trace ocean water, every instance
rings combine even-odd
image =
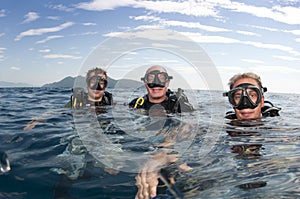
[[[160,150],[158,146],[162,143],[165,137],[176,137],[177,142],[172,145],[171,151],[175,151],[179,157],[179,161],[165,168],[166,175],[174,177],[176,183],[168,189],[162,188],[159,198],[175,198],[179,195],[185,198],[295,198],[300,197],[299,179],[300,175],[300,142],[299,105],[300,95],[294,94],[266,93],[265,98],[281,108],[280,117],[265,118],[259,124],[240,127],[233,126],[223,117],[230,107],[220,91],[212,91],[192,90],[186,92],[197,111],[178,116],[172,115],[167,118],[148,117],[131,111],[126,106],[130,99],[143,94],[144,90],[131,91],[127,90],[110,90],[114,95],[115,106],[102,110],[79,110],[75,111],[62,107],[69,101],[71,93],[69,89],[31,88],[0,88],[1,99],[0,114],[0,198],[41,198],[45,199],[56,198],[134,198],[137,191],[135,180],[136,174],[156,150]],[[188,171],[181,171],[178,166],[185,163],[194,169]],[[40,121],[32,128],[25,128],[34,117]],[[180,194],[173,194],[174,189]]]

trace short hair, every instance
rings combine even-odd
[[[91,73],[95,73],[96,75],[101,74],[103,74],[107,79],[107,72],[101,68],[96,67],[92,69],[91,69],[87,72],[86,79],[87,81],[89,77],[90,77]]]
[[[262,85],[260,76],[252,72],[247,72],[245,73],[239,73],[235,75],[231,78],[230,79],[228,84],[230,88],[231,89],[232,89],[234,84],[235,84],[235,82],[243,78],[250,78],[254,80],[258,83],[259,87],[262,88]]]
[[[158,65],[154,65],[150,67],[149,67],[146,72],[146,74],[151,70],[154,68],[159,68],[159,70],[167,73],[166,67],[165,69],[163,66]]]

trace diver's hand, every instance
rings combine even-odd
[[[27,124],[27,125],[22,129],[26,131],[26,130],[30,130],[34,128],[38,123],[45,123],[48,121],[44,119],[35,119],[33,120],[28,123]]]
[[[158,184],[158,180],[160,176],[160,169],[165,166],[166,166],[171,163],[176,162],[178,159],[176,155],[170,155],[163,153],[158,153],[160,154],[155,154],[144,166],[141,171],[136,177],[136,184],[138,188],[138,191],[135,198],[138,199],[147,199],[152,198],[156,196],[156,189]]]
[[[44,118],[46,117],[47,119],[48,116],[53,114],[53,111],[48,111],[44,113],[37,118],[36,119],[32,119],[28,124],[27,122],[27,125],[22,129],[26,131],[26,130],[30,130],[34,128],[38,123],[46,123],[47,121],[48,120]]]

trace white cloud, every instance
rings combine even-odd
[[[6,11],[3,9],[1,9],[0,12],[0,17],[5,17],[6,15]]]
[[[39,50],[39,52],[46,53],[50,52],[52,50],[48,49],[42,49],[44,50]]]
[[[43,57],[47,59],[57,59],[61,58],[66,59],[82,59],[82,57],[70,55],[58,54],[50,54],[48,55],[44,55]]]
[[[264,63],[264,62],[260,60],[248,59],[240,59],[245,62],[252,63],[260,64]]]
[[[110,1],[96,0],[91,1],[93,2],[89,2],[79,3],[76,7],[81,9],[97,11],[108,10],[112,10],[118,7],[120,7],[134,5],[135,1],[133,0],[126,0]]]
[[[7,49],[3,47],[0,47],[0,53],[1,53],[5,50]]]
[[[70,12],[71,12],[75,9],[67,7],[61,4],[57,5],[50,5],[49,8],[61,11]]]
[[[138,20],[147,21],[153,22],[157,21],[161,21],[162,19],[159,17],[147,15],[142,15],[144,16],[129,16],[130,19]]]
[[[56,20],[60,20],[60,17],[58,16],[48,16],[47,19],[58,21]]]
[[[112,10],[116,8],[121,7],[130,6],[136,8],[144,8],[144,9],[160,13],[177,13],[185,15],[194,16],[208,16],[218,18],[224,18],[219,15],[219,11],[226,9],[230,11],[243,13],[250,14],[257,17],[262,18],[267,18],[284,23],[289,24],[300,24],[299,18],[300,18],[300,7],[284,6],[276,5],[270,8],[266,7],[261,7],[233,1],[227,0],[215,0],[197,1],[193,0],[185,1],[168,1],[164,0],[160,1],[132,0],[107,1],[99,0],[94,0],[90,2],[79,3],[76,7],[81,9],[97,11],[108,10]]]
[[[212,26],[203,25],[199,23],[195,22],[190,22],[174,21],[161,21],[161,24],[165,26],[173,26],[171,27],[178,26],[188,28],[194,28],[203,30],[213,32],[228,32],[232,30],[221,28],[220,28]]]
[[[42,35],[48,33],[57,32],[69,27],[75,24],[72,22],[67,22],[65,23],[55,27],[49,28],[32,29],[23,32],[16,36],[15,41],[17,41],[23,38],[24,37],[29,36],[33,36]]]
[[[284,60],[289,61],[299,61],[300,59],[300,58],[285,56],[273,56],[273,57]]]
[[[260,48],[271,49],[279,50],[287,52],[293,52],[293,48],[290,47],[277,44],[270,44],[258,42],[246,41],[245,41],[241,42],[241,43],[249,45]]]
[[[257,17],[263,18],[267,18],[284,23],[289,24],[300,24],[299,17],[300,19],[300,8],[296,7],[292,7],[288,6],[284,7],[280,6],[274,6],[270,8],[265,7],[261,7],[249,5],[247,5],[243,3],[235,2],[230,2],[232,3],[220,5],[225,8],[226,8],[235,12],[245,13],[250,14]]]
[[[300,35],[300,30],[285,30],[287,31],[283,31],[286,32],[291,33],[298,36]]]
[[[264,30],[270,31],[273,32],[279,32],[280,30],[273,28],[259,26],[253,25],[245,25],[247,26],[259,29]]]
[[[84,26],[93,26],[98,25],[96,23],[86,22],[88,23],[83,23]]]
[[[40,18],[38,14],[39,13],[33,12],[29,12],[24,16],[25,20],[21,23],[27,23],[37,20],[39,18]]]
[[[0,33],[0,37],[4,36],[6,34],[4,33]]]
[[[63,38],[65,36],[57,35],[51,35],[53,36],[48,36],[48,37],[42,40],[40,40],[36,42],[37,44],[44,43],[50,40],[59,38]]]
[[[281,66],[277,66],[263,65],[259,65],[261,66],[257,66],[251,70],[259,71],[259,73],[269,73],[267,72],[271,73],[282,74],[282,73],[289,74],[300,73],[300,69],[296,69],[291,67]]]
[[[247,31],[235,31],[239,34],[241,34],[251,36],[260,36],[256,33]]]
[[[76,6],[77,8],[82,9],[96,11],[108,10],[112,10],[119,7],[123,7],[130,6],[136,8],[142,8],[153,11],[161,13],[178,13],[186,15],[199,16],[212,16],[217,17],[217,12],[214,8],[214,4],[210,2],[206,2],[184,1],[177,2],[173,1],[165,1],[167,0],[159,1],[133,0],[106,1],[101,0],[94,0],[90,2],[81,3]]]
[[[11,70],[20,70],[22,68],[11,66],[13,67],[10,67]]]

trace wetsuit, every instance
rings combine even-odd
[[[180,91],[175,93],[170,90],[168,90],[166,94],[167,98],[162,102],[158,104],[165,108],[163,109],[168,113],[174,113],[189,112],[194,110],[193,106],[190,104],[187,98],[183,93],[183,90],[179,89],[179,90]],[[136,98],[129,103],[129,107],[132,108],[141,109],[145,109],[147,112],[154,105],[157,103],[153,103],[149,101],[148,94],[140,98]],[[142,99],[141,98],[143,99],[139,102],[138,100]]]
[[[67,108],[71,108],[76,109],[85,107],[96,106],[101,106],[112,105],[113,103],[113,99],[112,94],[106,91],[104,91],[104,96],[103,96],[101,101],[97,102],[92,101],[88,100],[88,96],[87,93],[84,92],[83,88],[74,88],[73,91],[73,95],[71,96],[71,100],[64,106]]]
[[[274,106],[271,102],[267,101],[264,101],[265,105],[266,106],[262,107],[261,112],[263,117],[272,117],[279,116],[279,112],[281,109],[281,108]],[[227,111],[225,118],[228,119],[237,119],[236,115],[233,111],[229,111],[228,113]]]

